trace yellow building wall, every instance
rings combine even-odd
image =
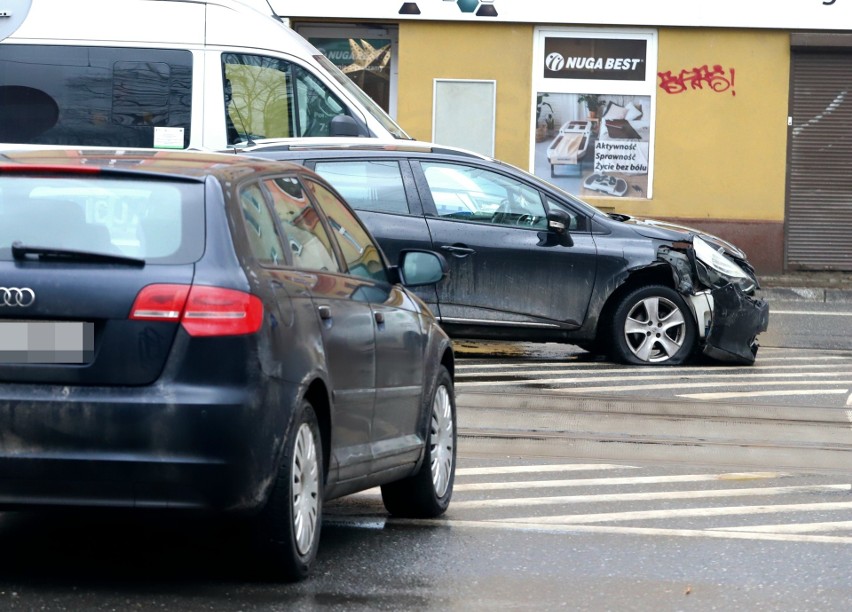
[[[789,33],[768,31],[693,29],[659,29],[658,71],[678,75],[681,71],[703,66],[721,65],[727,77],[734,72],[734,86],[726,92],[713,92],[705,82],[703,89],[687,89],[684,93],[670,94],[657,86],[656,98],[653,197],[648,201],[607,198],[588,198],[591,203],[616,207],[621,212],[641,216],[672,218],[783,221],[785,200],[790,48]]]
[[[437,78],[496,80],[495,157],[523,168],[528,167],[532,105],[532,50],[533,26],[520,24],[423,22],[405,21],[399,24],[399,98],[397,121],[414,139],[432,141],[433,95],[433,80]]]
[[[720,65],[728,77],[733,69],[734,86],[726,92],[715,92],[705,83],[703,87],[672,95],[657,86],[652,199],[639,199],[586,196],[591,204],[638,216],[669,218],[768,221],[781,222],[784,218],[786,171],[786,119],[788,112],[790,50],[788,33],[777,31],[662,28],[658,30],[658,71],[676,74],[698,67]],[[521,24],[450,23],[405,21],[400,23],[398,122],[416,139],[432,140],[433,78],[493,79],[497,81],[495,157],[528,170],[531,141],[533,26]]]

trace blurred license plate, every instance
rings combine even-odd
[[[94,324],[87,322],[6,321],[0,321],[0,363],[39,364],[79,364],[91,361],[94,349]]]

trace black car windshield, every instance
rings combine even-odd
[[[110,178],[102,176],[1,174],[0,179],[0,259],[13,259],[12,244],[18,242],[19,248],[60,251],[74,251],[128,258],[154,263],[192,263],[202,255],[204,243],[204,203],[204,184],[165,180]]]

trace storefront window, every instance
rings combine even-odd
[[[656,64],[656,36],[649,32],[596,32],[584,30],[542,30],[537,31],[535,75],[536,94],[531,165],[534,173],[573,193],[596,196],[651,198],[652,154]]]
[[[396,113],[396,81],[395,72],[396,30],[389,28],[367,28],[356,26],[329,25],[331,26],[300,26],[295,29],[324,54],[330,61],[336,65],[393,118]]]

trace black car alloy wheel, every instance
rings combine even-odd
[[[612,322],[612,351],[614,359],[627,363],[641,365],[679,365],[689,358],[694,349],[696,333],[692,314],[682,297],[671,288],[661,285],[652,285],[639,288],[627,294],[615,309]]]

